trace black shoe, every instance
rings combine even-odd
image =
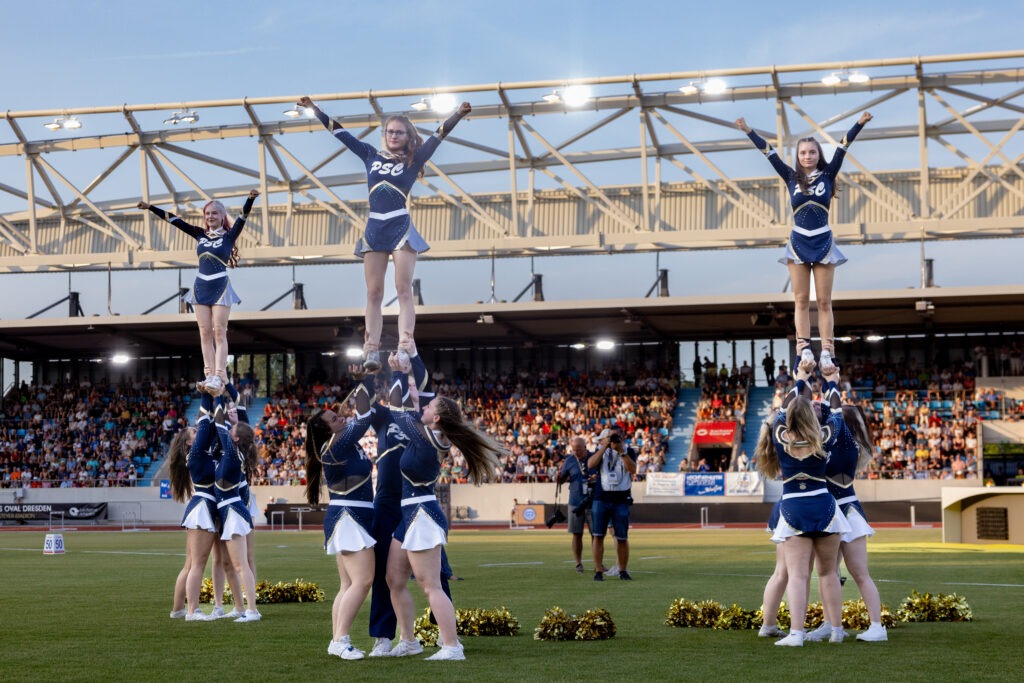
[[[599,582],[604,580],[603,572],[598,571],[594,573],[594,581],[599,581]]]
[[[624,570],[620,570],[619,575],[620,580],[632,580],[632,578],[628,571]]]
[[[841,586],[845,586],[845,585],[847,578],[847,577],[840,575],[839,579],[840,581]]]

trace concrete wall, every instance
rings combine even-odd
[[[184,505],[159,498],[159,487],[140,488],[25,489],[23,500],[16,501],[14,489],[0,489],[0,504],[17,502],[32,503],[108,503],[108,519],[99,523],[118,524],[133,517],[141,524],[178,524],[183,514]],[[480,486],[462,485],[452,486],[451,493],[452,509],[462,505],[470,508],[470,522],[508,523],[514,501],[550,504],[555,502],[555,485],[546,483],[532,484],[496,484]],[[978,480],[863,480],[856,483],[858,497],[865,503],[936,501],[941,499],[941,490],[946,487],[978,487]],[[679,503],[713,505],[725,503],[763,504],[763,497],[646,497],[643,483],[633,485],[633,494],[636,504],[666,504]],[[296,486],[253,486],[260,513],[255,521],[259,524],[267,523],[261,512],[268,502],[304,503],[304,489]],[[567,502],[567,492],[563,489],[561,503]]]

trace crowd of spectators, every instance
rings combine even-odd
[[[507,455],[494,472],[495,482],[553,482],[573,436],[583,436],[591,449],[596,448],[596,435],[612,421],[622,426],[628,441],[638,453],[638,480],[663,467],[679,383],[675,372],[610,370],[586,373],[571,368],[560,372],[518,372],[471,374],[460,367],[451,378],[438,371],[431,377],[440,393],[459,399],[474,423],[506,448]],[[253,484],[304,484],[304,421],[319,407],[329,406],[344,399],[348,382],[320,381],[306,385],[293,380],[273,393],[255,427],[261,457]],[[467,483],[469,470],[464,457],[455,447],[442,465],[441,479],[445,482]],[[376,440],[372,432],[360,442],[370,458],[376,456]]]
[[[89,383],[30,386],[24,383],[8,391],[0,406],[0,488],[52,488],[134,486],[148,467],[161,458],[174,433],[184,425],[184,411],[190,400],[190,388],[185,383],[172,386],[147,380],[111,385],[104,380],[94,384]]]

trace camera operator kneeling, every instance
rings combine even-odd
[[[632,580],[628,571],[629,549],[628,542],[629,508],[632,503],[631,490],[632,477],[636,470],[636,455],[632,448],[624,445],[621,428],[615,426],[603,431],[600,436],[598,450],[588,459],[588,466],[599,473],[594,494],[593,513],[593,555],[595,567],[594,581],[603,581],[604,539],[610,522],[616,541],[617,562],[620,580]]]

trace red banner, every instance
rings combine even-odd
[[[700,422],[695,425],[693,443],[699,445],[730,445],[733,443],[737,426],[737,422]]]

